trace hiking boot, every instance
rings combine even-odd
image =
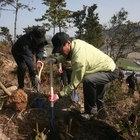
[[[98,111],[97,118],[100,119],[105,120],[106,119],[108,115],[105,109],[106,108],[102,108]]]
[[[84,121],[89,121],[93,116],[94,118],[94,114],[91,114],[83,113],[78,116],[78,120],[82,121],[86,122]]]

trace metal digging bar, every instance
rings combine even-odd
[[[53,140],[57,140],[56,132],[54,124],[54,101],[50,101],[50,117],[51,131],[53,135]],[[50,64],[50,93],[53,99],[54,94],[53,85],[53,65],[51,61]]]

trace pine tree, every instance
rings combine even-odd
[[[44,23],[43,25],[47,27],[49,28],[47,29],[53,28],[53,36],[55,33],[55,31],[57,27],[59,28],[59,32],[60,32],[63,30],[61,29],[66,30],[68,28],[67,25],[67,23],[71,22],[70,21],[69,19],[71,11],[70,11],[66,9],[65,10],[66,4],[65,0],[43,0],[43,4],[47,6],[48,8],[44,14],[41,18],[35,19],[37,21],[42,21],[46,20],[47,24]]]
[[[96,14],[95,11],[97,7],[96,3],[95,5],[94,3],[93,5],[87,8],[87,14],[84,24],[84,37],[85,41],[86,41],[94,46],[98,48],[102,46],[103,42],[102,31],[102,26],[103,25],[99,24],[99,20],[97,12]]]

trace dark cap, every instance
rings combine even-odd
[[[52,53],[60,53],[61,48],[63,47],[68,40],[70,40],[70,39],[69,35],[63,32],[58,32],[60,33],[56,33],[53,37],[52,40],[53,48],[54,46]]]
[[[36,26],[35,28],[34,26],[33,34],[37,41],[41,43],[45,42],[46,38],[45,37],[46,30],[42,27],[40,26]]]

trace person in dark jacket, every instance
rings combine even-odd
[[[11,51],[14,58],[18,66],[17,69],[18,89],[23,89],[24,87],[24,79],[27,65],[30,77],[32,84],[33,87],[35,87],[35,78],[37,74],[35,62],[35,61],[38,63],[36,63],[37,65],[41,64],[39,63],[42,59],[44,50],[44,46],[48,44],[45,38],[45,34],[46,32],[44,28],[40,26],[35,26],[37,27],[34,27],[33,31],[29,32],[30,33],[25,34],[19,38],[18,39],[14,44],[12,47]],[[34,60],[34,54],[36,59],[36,60]]]
[[[118,80],[122,86],[124,75],[124,74],[121,68],[119,68],[119,75]]]
[[[126,82],[128,85],[129,89],[128,93],[131,95],[133,95],[135,90],[135,86],[137,82],[136,75],[135,77],[135,72],[134,71],[131,73],[132,74],[127,77]]]

